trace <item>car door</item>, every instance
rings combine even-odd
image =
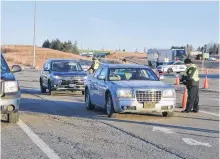
[[[183,63],[179,62],[176,62],[175,65],[175,72],[181,72],[181,64]]]
[[[178,71],[183,72],[187,69],[185,68],[187,68],[185,64],[183,63],[185,62],[180,62],[179,67],[180,70]]]
[[[179,66],[175,65],[178,63],[173,63],[172,68],[173,72],[176,72],[178,68],[177,67]]]
[[[103,68],[100,74],[98,75],[101,76],[105,76],[105,80],[99,80],[97,76],[97,97],[96,95],[97,101],[97,105],[102,106],[100,107],[104,107],[105,105],[105,94],[107,87],[106,83],[108,71],[108,68],[104,67]]]
[[[97,89],[98,91],[97,84],[97,78],[100,73],[102,69],[102,67],[99,67],[95,72],[93,76],[90,78],[88,82],[89,82],[89,87],[90,99],[93,104],[97,104]]]

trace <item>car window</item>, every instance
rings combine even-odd
[[[61,72],[69,72],[82,71],[81,65],[77,62],[73,61],[55,61],[54,62],[53,61],[51,65],[51,69],[52,71]]]
[[[94,74],[94,77],[97,78],[100,73],[102,69],[101,67],[97,69]]]
[[[108,70],[107,68],[103,68],[100,74],[101,76],[105,76],[106,78]]]
[[[184,65],[184,63],[182,62],[176,62],[175,65]]]
[[[48,62],[44,64],[44,69],[49,69],[49,62]]]
[[[175,63],[173,62],[168,62],[167,65],[173,65]]]
[[[1,71],[2,73],[6,72],[10,72],[10,70],[3,56],[1,54],[1,64],[0,62],[1,67]]]
[[[153,71],[152,69],[144,68],[113,68],[115,69],[110,69],[108,77],[110,81],[114,81],[129,80],[150,80],[154,81],[159,80],[157,76]]]

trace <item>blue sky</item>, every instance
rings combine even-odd
[[[81,2],[71,1],[67,2],[47,1],[49,2],[37,1],[37,8],[36,35],[36,43],[40,47],[45,39],[53,39],[58,38],[62,41],[66,40],[79,41],[79,48],[82,42],[82,48],[105,49],[118,49],[119,47],[133,52],[136,48],[142,52],[144,47],[149,48],[169,48],[173,45],[182,45],[191,44],[195,47],[210,42],[217,42],[219,39],[219,7],[218,2],[192,2],[188,1],[182,2],[177,2],[173,1],[167,2],[152,2],[148,1],[136,2],[107,2],[103,1],[91,2]],[[1,19],[2,25],[1,29],[2,37],[2,44],[33,44],[33,28],[34,2],[2,2],[2,10]]]

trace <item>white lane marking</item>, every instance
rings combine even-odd
[[[161,127],[153,127],[153,130],[151,131],[160,131],[164,133],[173,133],[171,130],[173,129],[169,129]]]
[[[195,145],[196,146],[200,145],[208,147],[213,147],[208,143],[203,143],[190,138],[182,138],[185,143],[191,145]]]
[[[19,120],[17,124],[19,125],[19,126],[31,139],[46,155],[51,159],[60,159],[60,158],[53,150],[49,148],[49,146],[34,133],[27,125],[20,120]]]
[[[201,110],[199,112],[207,114],[216,116],[220,116],[219,114],[209,112]]]

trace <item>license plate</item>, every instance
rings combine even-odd
[[[144,104],[144,108],[149,109],[155,108],[155,103],[151,102],[145,102]]]
[[[76,84],[69,84],[69,87],[74,88],[76,87]]]

